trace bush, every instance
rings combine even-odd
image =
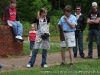
[[[30,23],[26,21],[23,21],[21,22],[23,26],[23,36],[26,37],[27,37],[30,29],[31,24]]]

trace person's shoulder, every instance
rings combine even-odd
[[[9,6],[5,8],[5,10],[9,10],[10,7]]]
[[[61,16],[61,19],[65,18],[64,17],[64,16],[65,15]]]
[[[82,17],[86,17],[85,16],[82,12],[81,15]]]
[[[46,19],[50,19],[50,15],[49,17],[47,14]]]
[[[96,12],[100,14],[100,11],[99,10]]]
[[[36,31],[33,32],[36,33]]]
[[[76,19],[75,15],[71,14],[70,16],[72,16],[70,17]]]

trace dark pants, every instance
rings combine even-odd
[[[97,48],[98,52],[98,56],[100,56],[100,30],[95,29],[91,29],[90,31],[89,29],[88,36],[89,41],[88,46],[88,56],[92,56],[93,54],[93,39],[95,35],[96,38]]]
[[[77,47],[79,47],[79,55],[82,57],[84,57],[83,48],[83,32],[78,30],[76,30],[75,33],[76,45],[76,47],[73,47],[74,57],[78,56],[77,55]]]
[[[30,65],[33,66],[35,62],[38,51],[38,49],[34,49],[32,56],[29,62]],[[47,50],[43,49],[42,52],[42,61],[41,66],[45,65],[46,63],[47,65],[46,60],[47,54]]]

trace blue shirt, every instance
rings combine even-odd
[[[63,30],[63,31],[67,31],[70,32],[71,31],[75,31],[76,29],[77,28],[73,28],[69,25],[67,25],[69,24],[65,21],[64,16],[63,15],[58,23],[58,24],[62,26]],[[75,16],[71,14],[68,18],[69,21],[74,24],[77,25],[77,20]]]

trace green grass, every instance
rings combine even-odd
[[[48,53],[53,53],[60,52],[60,45],[58,41],[56,42],[51,42],[50,50],[48,50]],[[24,48],[23,55],[29,55],[30,52],[29,47],[29,43],[24,43]],[[39,53],[43,52],[41,51],[43,50],[39,49]]]
[[[33,68],[25,70],[22,70],[18,71],[20,70],[11,72],[0,73],[0,75],[100,75],[100,59],[89,59],[91,60],[87,59],[85,61],[77,62],[74,63],[74,67],[71,68],[69,65],[63,66],[56,65],[51,67],[45,68]]]

